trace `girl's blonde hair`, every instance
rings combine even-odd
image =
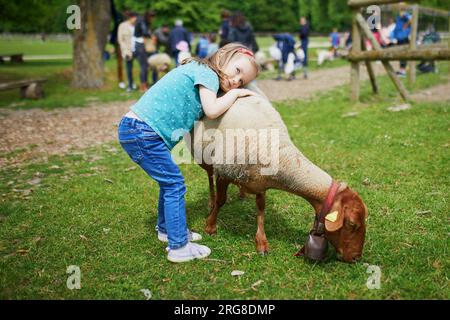
[[[245,46],[239,43],[230,43],[220,48],[213,54],[209,56],[202,59],[197,57],[193,58],[186,59],[181,63],[184,64],[194,61],[205,65],[209,67],[216,72],[219,78],[220,83],[227,79],[227,75],[223,71],[230,61],[237,55],[242,55],[247,56],[254,67],[258,76],[259,71],[259,67],[251,50]]]

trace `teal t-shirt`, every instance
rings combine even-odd
[[[184,65],[179,66],[168,73],[149,89],[131,108],[133,111],[157,133],[162,137],[169,149],[171,149],[182,139],[184,134],[191,131],[194,126],[195,121],[199,120],[204,114],[201,104],[198,85],[202,85],[217,94],[219,87],[219,80],[218,76],[212,69],[205,65],[193,61]]]

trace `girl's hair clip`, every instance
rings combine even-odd
[[[244,48],[239,48],[238,51],[239,52],[243,54],[247,55],[253,58],[254,58],[254,56],[253,52]]]

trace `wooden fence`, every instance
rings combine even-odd
[[[409,70],[408,77],[411,84],[415,82],[416,72],[415,60],[450,60],[450,36],[447,44],[416,47],[417,37],[417,31],[419,11],[450,17],[450,12],[436,9],[421,7],[416,4],[412,5],[398,4],[401,0],[348,0],[348,6],[353,10],[352,21],[352,48],[347,58],[351,61],[351,101],[359,101],[360,91],[360,62],[364,61],[369,75],[373,91],[376,95],[378,92],[378,88],[374,71],[371,63],[375,60],[381,61],[385,69],[404,101],[409,101],[410,97],[408,92],[391,65],[389,61],[404,60],[409,60]],[[389,49],[382,49],[380,45],[375,38],[361,12],[361,8],[373,5],[390,5],[395,3],[398,8],[407,8],[412,9],[410,45]],[[372,45],[373,50],[366,51],[364,38],[368,39]],[[450,75],[450,61],[449,63],[449,77]],[[450,18],[449,20],[449,33],[450,31]],[[419,1],[410,1],[415,3]]]

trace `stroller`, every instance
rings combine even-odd
[[[422,43],[425,44],[431,44],[438,43],[440,42],[440,38],[439,34],[435,31],[433,27],[430,27],[424,35],[422,39]],[[437,69],[433,60],[423,60],[417,65],[417,69],[422,73],[424,73],[437,72]]]

